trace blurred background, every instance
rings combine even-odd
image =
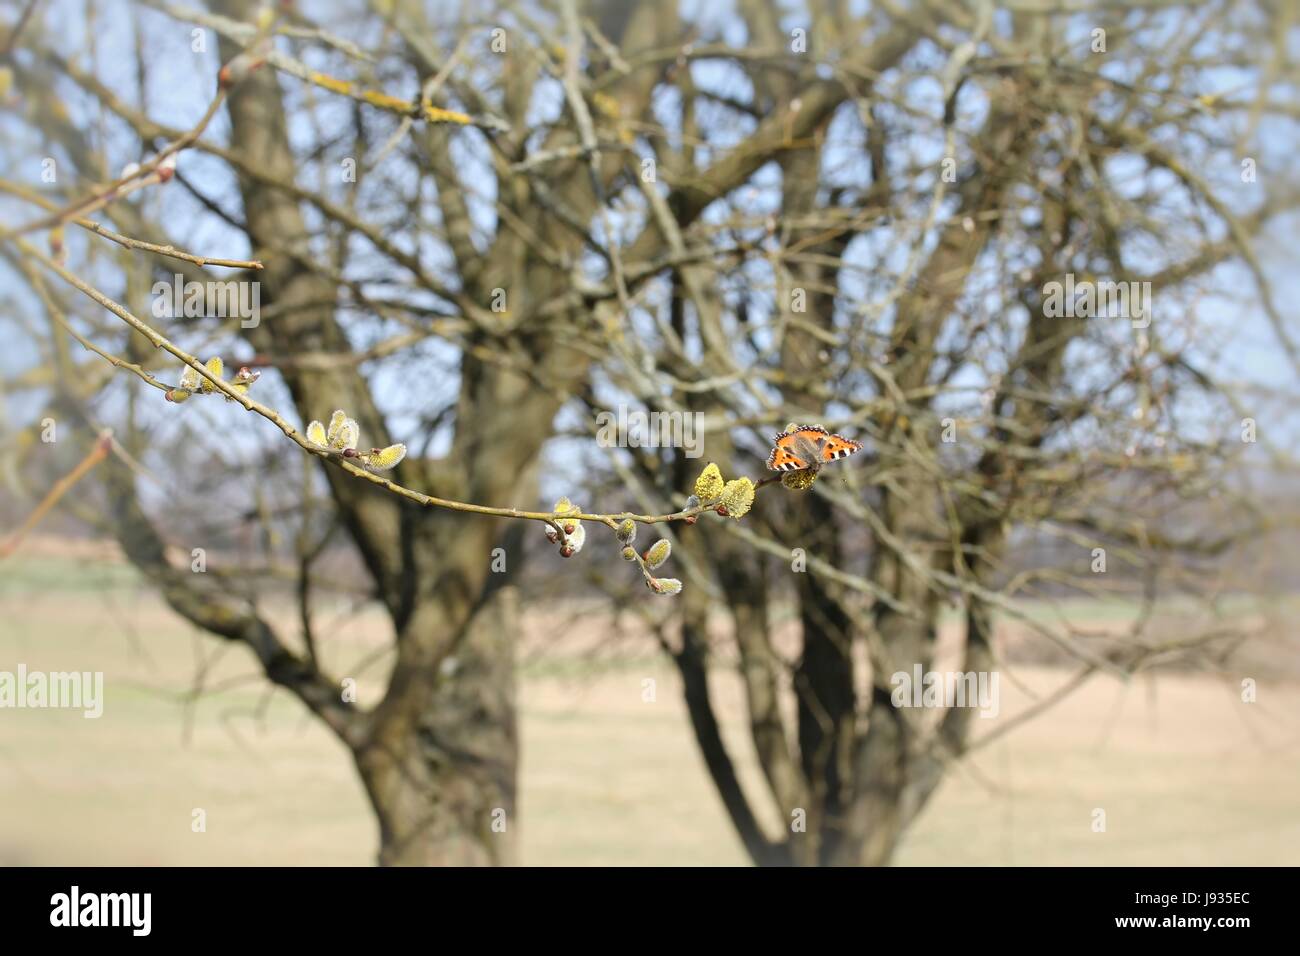
[[[35,864],[885,865],[1275,865],[1300,863],[1297,421],[1297,17],[1292,3],[579,2],[486,3],[15,0],[0,17],[0,461],[0,863]],[[708,462],[734,487],[764,479],[775,435],[806,421],[862,443],[853,457],[757,487],[751,507],[638,525],[631,561],[612,527],[592,518],[556,543],[542,521],[468,512],[461,504],[559,514],[563,495],[593,515],[669,516],[687,507]],[[104,714],[4,705],[4,674],[103,672]],[[900,706],[894,674],[996,675],[996,701]],[[406,447],[391,471],[342,453],[350,427],[357,452]],[[601,426],[660,413],[663,432]],[[642,556],[660,538],[672,546],[661,568]]]

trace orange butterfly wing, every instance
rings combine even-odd
[[[796,471],[812,467],[814,463],[806,460],[796,452],[801,442],[819,446],[821,462],[835,461],[859,451],[863,446],[859,443],[839,435],[829,433],[821,425],[802,425],[773,437],[774,446],[767,462],[769,469],[781,471]]]
[[[861,443],[845,438],[837,434],[831,434],[826,436],[821,452],[823,462],[835,461],[853,454],[862,449]]]
[[[774,446],[767,462],[768,469],[782,471],[793,471],[807,468],[811,464],[795,453],[795,432],[787,432],[773,437]]]

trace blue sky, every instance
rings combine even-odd
[[[62,40],[68,49],[80,48],[90,36],[96,56],[121,94],[131,101],[138,96],[130,50],[133,29],[148,39],[150,81],[144,95],[150,117],[178,128],[189,128],[201,115],[213,91],[218,62],[215,35],[206,34],[206,52],[192,51],[192,28],[152,10],[118,1],[100,5],[99,21],[90,25],[78,0],[50,0],[44,17],[67,28]],[[1257,303],[1253,280],[1241,265],[1227,265],[1220,271],[1222,295],[1195,303],[1203,323],[1201,338],[1189,345],[1202,363],[1216,374],[1243,387],[1295,391],[1296,374]],[[248,253],[244,236],[203,211],[179,186],[150,191],[139,200],[175,229],[177,239],[188,249],[238,256]],[[425,392],[414,402],[403,370],[412,364],[379,373],[374,384],[381,403],[393,413],[394,433],[414,425],[417,415],[454,391],[456,353],[447,346],[429,342],[416,357],[441,369],[443,374],[422,376]],[[1258,182],[1242,183],[1237,165],[1224,161],[1198,170],[1235,210],[1252,208],[1273,178],[1293,175],[1287,145],[1294,142],[1294,128],[1281,137],[1266,123],[1257,135]],[[1274,224],[1258,243],[1259,255],[1279,309],[1292,320],[1300,287],[1295,248],[1300,217],[1292,215]],[[472,207],[485,235],[493,231],[495,183],[483,165],[481,142],[460,141],[453,147],[455,163],[465,176]],[[191,150],[182,157],[182,171],[237,212],[238,200],[232,177],[220,161]],[[685,0],[682,10],[735,45],[746,41],[746,26],[734,15],[734,4]],[[30,162],[17,164],[8,175],[41,189],[38,144],[26,141],[13,116],[0,113],[0,133],[10,137],[11,155],[29,147]],[[851,121],[839,118],[844,146],[827,151],[827,176],[846,183],[862,176]],[[903,254],[887,235],[863,237],[851,250],[850,261],[868,268],[877,260],[897,269]],[[748,81],[724,63],[704,61],[693,66],[698,86],[745,94]],[[937,115],[943,98],[937,79],[921,75],[908,79],[911,105]],[[755,214],[775,208],[777,173],[771,166],[756,176],[757,192],[747,203]],[[116,123],[109,123],[108,153],[110,170],[139,158]],[[33,361],[33,351],[22,335],[12,335],[0,361],[7,375]],[[919,137],[906,148],[917,161],[937,165],[943,146],[937,137]],[[1239,71],[1226,69],[1205,78],[1200,94],[1232,90],[1243,80]],[[10,420],[23,422],[40,408],[41,395],[9,397]],[[304,112],[294,112],[291,136],[300,144],[315,140],[313,120]],[[34,308],[1,262],[0,278],[19,308]],[[979,95],[964,96],[961,123],[971,129],[980,119]],[[69,108],[97,133],[101,117],[87,111],[85,100],[69,96]],[[540,94],[534,111],[542,117],[559,109],[558,88]],[[0,221],[11,222],[27,215],[17,203],[0,197]],[[348,122],[354,106],[341,98],[327,105],[324,114]],[[1291,437],[1300,437],[1300,422],[1290,415],[1268,423]],[[120,278],[107,271],[90,271],[111,294],[120,291]],[[276,391],[269,375],[262,396],[289,412],[287,399]],[[229,128],[223,111],[206,136],[224,142]],[[84,235],[70,238],[74,264],[92,244]],[[370,324],[363,333],[356,326],[357,337],[377,338],[394,330]],[[300,181],[311,186],[326,169],[305,167]],[[445,253],[430,240],[426,251],[435,267]],[[311,49],[304,56],[310,64],[324,66],[328,58]],[[218,418],[240,412],[232,408],[203,411]],[[787,28],[800,24],[794,9],[785,20]],[[173,412],[146,405],[145,416]],[[1161,299],[1157,296],[1154,320],[1160,322]],[[309,221],[321,221],[314,210],[308,210]],[[358,256],[355,268],[364,269],[364,256]],[[392,184],[402,187],[399,170]],[[308,13],[323,7],[307,3]],[[283,80],[286,90],[297,81]]]

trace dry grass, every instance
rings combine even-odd
[[[0,710],[0,864],[369,864],[377,841],[366,800],[344,750],[285,694],[267,692],[246,652],[196,636],[114,565],[29,555],[0,570],[0,669],[103,670],[108,701],[99,721],[56,710]],[[1300,864],[1300,687],[1290,681],[1271,682],[1262,674],[1258,704],[1241,704],[1235,678],[1167,673],[1123,685],[1101,678],[1062,705],[988,748],[952,773],[908,837],[897,858],[900,864]],[[673,672],[647,644],[633,639],[597,654],[528,640],[520,690],[524,761],[520,818],[524,862],[534,864],[744,864],[745,860],[695,750]],[[339,673],[387,640],[379,614],[326,614],[327,653]],[[713,675],[730,742],[754,793],[760,792],[736,680],[721,667]],[[1026,664],[1002,682],[1002,719],[976,722],[992,727],[1065,679],[1061,670]],[[201,660],[209,661],[208,693],[189,708],[183,698]],[[207,813],[207,833],[191,833],[192,809]],[[1107,832],[1091,832],[1094,807],[1107,812]],[[383,662],[362,678],[367,692],[376,692]],[[644,679],[656,680],[656,700],[643,702]],[[534,633],[551,627],[539,617],[530,622]]]

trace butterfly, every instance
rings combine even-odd
[[[844,458],[861,450],[862,444],[839,435],[830,433],[821,425],[805,425],[789,424],[784,432],[774,437],[774,446],[766,464],[770,469],[780,471],[818,470],[823,464]]]

